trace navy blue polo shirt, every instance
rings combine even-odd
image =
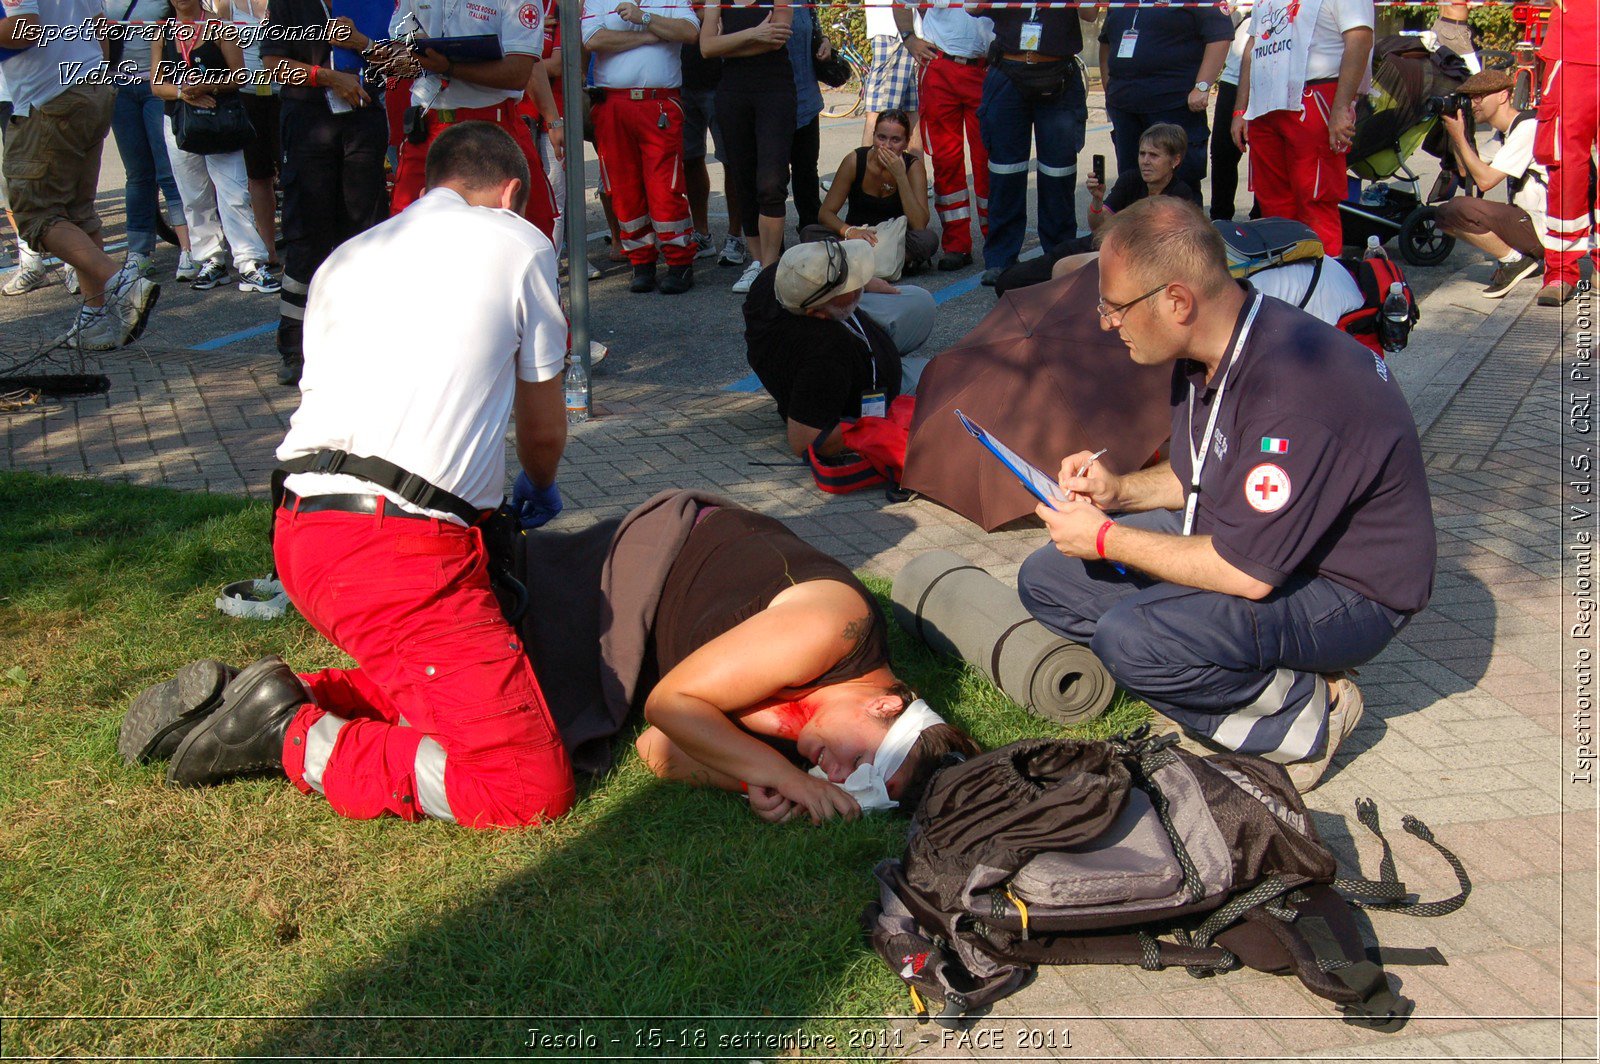
[[[1265,297],[1222,393],[1216,433],[1204,463],[1194,534],[1209,536],[1222,559],[1269,585],[1280,586],[1295,572],[1323,576],[1394,610],[1408,614],[1424,608],[1431,594],[1437,547],[1427,482],[1414,420],[1399,387],[1382,358],[1341,331],[1278,299]],[[1256,293],[1250,289],[1225,358],[1208,385],[1201,364],[1181,359],[1174,370],[1174,411],[1171,464],[1188,497],[1192,471],[1191,448],[1201,443],[1220,385]],[[1191,382],[1196,394],[1191,418],[1187,401]]]
[[[1099,38],[1109,62],[1108,107],[1143,113],[1182,108],[1196,81],[1207,43],[1233,40],[1234,30],[1230,17],[1215,6],[1194,8],[1142,8],[1114,7],[1108,11]],[[1132,28],[1138,32],[1132,57],[1118,58],[1124,32]]]
[[[973,12],[990,19],[994,25],[995,41],[994,48],[1001,53],[1021,53],[1020,42],[1023,24],[1035,17],[1041,27],[1040,45],[1036,50],[1041,55],[1068,58],[1078,55],[1083,47],[1081,24],[1076,8],[1040,8],[1033,10],[1022,8],[997,8]]]

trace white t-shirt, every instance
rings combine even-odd
[[[1312,34],[1306,81],[1339,76],[1344,51],[1343,32],[1362,27],[1371,28],[1375,25],[1375,13],[1373,0],[1323,0]]]
[[[865,32],[868,37],[881,36],[899,37],[899,32],[893,16],[894,0],[862,0],[865,13]]]
[[[104,58],[92,23],[103,14],[99,0],[4,0],[6,16],[34,15],[41,27],[58,26],[67,28],[64,37],[23,49],[5,62],[6,77],[16,116],[25,118],[34,109],[50,102],[72,85],[97,72]]]
[[[1360,308],[1364,303],[1360,289],[1347,269],[1334,258],[1325,255],[1316,289],[1303,307],[1306,312],[1331,325],[1336,325],[1342,316]],[[1305,297],[1315,271],[1315,264],[1311,262],[1297,262],[1260,271],[1249,276],[1249,283],[1262,292],[1295,306]]]
[[[596,53],[595,85],[605,88],[676,88],[682,85],[681,60],[682,44],[657,39],[655,43],[616,53]],[[618,4],[613,0],[585,0],[583,20],[583,39],[585,43],[600,29],[631,33],[650,34],[645,28],[626,22],[614,11]],[[655,17],[683,19],[698,24],[692,5],[686,0],[639,0],[639,8]]]
[[[479,507],[489,509],[501,501],[506,481],[505,438],[517,380],[542,383],[562,373],[568,329],[559,303],[554,249],[546,237],[517,213],[471,206],[452,189],[434,189],[395,217],[344,243],[318,268],[310,288],[304,326],[304,366],[301,403],[276,454],[281,461],[329,448],[388,460]],[[376,492],[372,484],[346,475],[296,474],[286,484],[297,495]],[[421,513],[389,492],[380,492],[394,502]]]
[[[1537,122],[1531,116],[1512,127],[1508,134],[1495,134],[1493,140],[1500,145],[1488,161],[1492,168],[1507,175],[1508,180],[1524,179],[1520,191],[1511,197],[1511,202],[1530,214],[1536,232],[1545,230],[1548,177],[1546,168],[1534,161],[1534,146]]]
[[[930,8],[922,12],[920,29],[917,34],[947,55],[965,58],[979,58],[985,56],[994,38],[993,22],[985,17],[976,17],[959,7]]]
[[[530,0],[399,0],[389,30],[396,39],[420,24],[422,33],[430,37],[467,36],[498,33],[503,55],[525,54],[537,58],[542,54],[544,39],[542,6]],[[412,103],[432,109],[485,108],[522,97],[523,89],[498,89],[476,85],[456,77],[441,92],[439,75],[428,74],[413,81]]]
[[[1234,5],[1232,16],[1236,30],[1223,69],[1218,78],[1219,83],[1238,85],[1243,53],[1251,34],[1251,4]]]

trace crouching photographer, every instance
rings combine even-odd
[[[1504,71],[1486,70],[1465,80],[1457,93],[1469,100],[1473,119],[1491,126],[1498,146],[1489,162],[1480,155],[1461,112],[1447,110],[1442,117],[1464,176],[1485,194],[1505,183],[1508,191],[1508,203],[1475,197],[1458,197],[1439,206],[1436,219],[1441,231],[1466,241],[1497,259],[1499,266],[1482,295],[1500,299],[1525,278],[1542,273],[1544,251],[1539,237],[1544,225],[1547,177],[1545,168],[1533,160],[1538,121],[1532,111],[1519,111],[1512,102],[1513,78]]]

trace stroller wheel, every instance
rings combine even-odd
[[[1444,261],[1454,249],[1456,240],[1442,232],[1437,225],[1435,208],[1430,206],[1417,209],[1407,216],[1399,232],[1397,242],[1401,255],[1408,264],[1416,266],[1435,266]]]

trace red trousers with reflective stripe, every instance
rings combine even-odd
[[[323,792],[336,813],[359,820],[391,813],[411,821],[422,815],[416,796],[415,766],[421,741],[430,737],[445,750],[444,790],[456,822],[477,828],[522,826],[557,817],[569,810],[576,796],[572,769],[518,636],[503,618],[489,585],[481,533],[449,523],[334,512],[296,514],[285,508],[277,512],[273,554],[289,598],[313,627],[356,661],[357,669],[332,669],[302,676],[313,698],[291,723],[284,745],[284,765],[290,780],[306,794],[305,733],[328,713],[345,720],[320,779]]]
[[[1579,280],[1579,262],[1593,232],[1591,208],[1600,213],[1600,201],[1590,199],[1590,158],[1600,132],[1600,65],[1592,62],[1583,65],[1566,60],[1551,64],[1538,111],[1534,159],[1546,167],[1548,174],[1546,230],[1542,236],[1545,249],[1545,285],[1563,282],[1576,286]]]
[[[592,115],[603,186],[609,191],[620,228],[623,249],[632,265],[651,265],[658,260],[657,244],[668,266],[691,265],[696,250],[691,244],[692,226],[683,171],[682,106],[678,98],[630,99],[627,90],[606,88],[603,102],[593,107]]]
[[[921,76],[919,94],[924,137],[933,161],[935,208],[941,223],[941,245],[944,251],[957,254],[971,253],[973,245],[970,219],[976,214],[979,230],[987,235],[988,158],[980,136],[977,114],[987,67],[961,64],[941,55],[928,63]],[[967,156],[970,152],[972,191],[977,203],[969,201]]]
[[[494,108],[455,110],[455,123],[442,122],[437,112],[428,112],[428,136],[425,143],[417,145],[402,137],[391,202],[391,217],[422,196],[425,189],[425,161],[427,152],[433,141],[452,124],[473,120],[491,121],[506,130],[517,143],[529,165],[531,185],[523,216],[553,240],[556,212],[552,193],[544,173],[544,165],[526,122],[518,112],[516,100]]]
[[[1247,123],[1251,182],[1263,215],[1296,219],[1313,228],[1329,254],[1337,256],[1342,248],[1342,222],[1338,206],[1348,195],[1346,168],[1347,153],[1333,151],[1329,144],[1328,118],[1337,88],[1332,82],[1305,86],[1302,99],[1303,111],[1275,111]]]

